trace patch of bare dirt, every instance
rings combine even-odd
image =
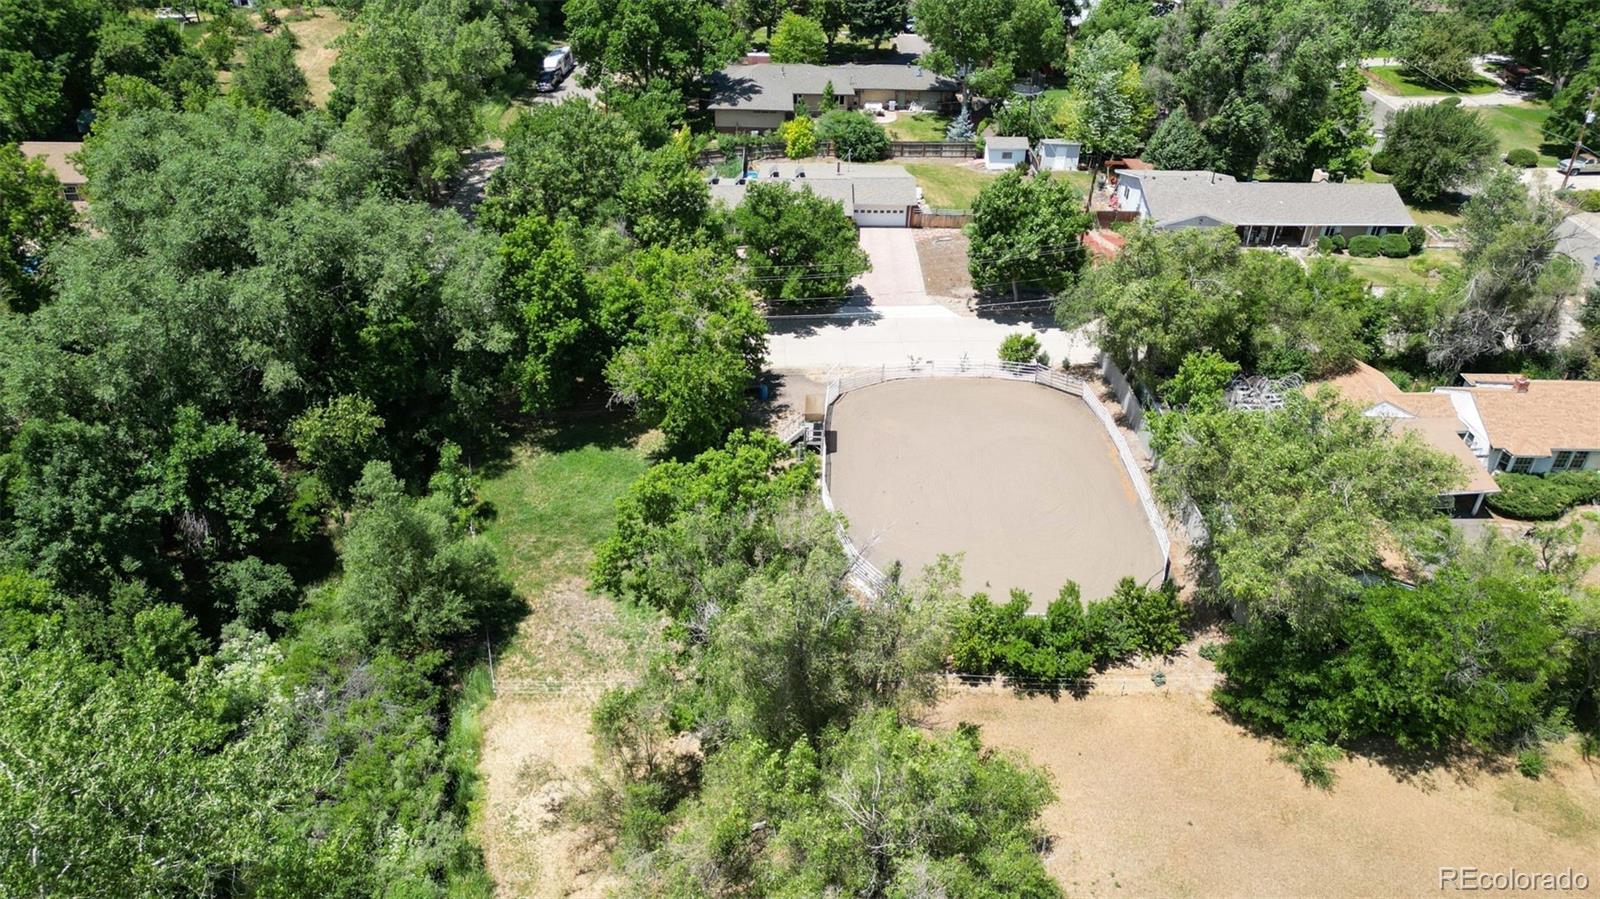
[[[657,635],[649,622],[630,620],[608,599],[592,594],[581,579],[570,579],[550,587],[530,601],[530,609],[508,651],[496,664],[497,694],[483,714],[484,735],[479,768],[484,781],[486,801],[481,834],[487,868],[502,897],[604,896],[623,885],[603,848],[596,845],[590,833],[562,813],[584,782],[583,769],[594,761],[589,717],[595,700],[610,686],[630,682],[642,655]]]
[[[1551,771],[1538,781],[1483,767],[1437,768],[1405,776],[1361,757],[1337,763],[1338,782],[1330,793],[1305,786],[1272,741],[1250,735],[1220,716],[1203,695],[1168,690],[1130,695],[1092,694],[1085,699],[1034,697],[976,691],[951,694],[935,710],[936,727],[952,727],[963,721],[979,724],[985,744],[1020,754],[1050,770],[1059,799],[1044,812],[1044,824],[1055,840],[1046,865],[1070,896],[1389,896],[1438,894],[1440,866],[1474,866],[1487,871],[1575,870],[1588,873],[1592,891],[1600,888],[1600,766],[1581,760],[1569,744],[1552,753]]]
[[[969,304],[975,295],[968,267],[968,237],[959,229],[929,228],[917,230],[914,236],[926,292],[931,300],[963,314],[973,314]]]

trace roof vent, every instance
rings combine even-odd
[[[1512,382],[1514,391],[1518,393],[1528,393],[1532,382],[1526,375],[1518,375]]]

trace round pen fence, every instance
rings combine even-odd
[[[1162,570],[1157,574],[1164,581],[1170,569],[1170,541],[1144,475],[1129,446],[1110,413],[1083,380],[1037,364],[950,362],[925,361],[858,371],[841,376],[827,385],[824,401],[824,432],[833,432],[833,404],[846,393],[889,381],[924,378],[990,378],[1036,383],[1081,399],[1110,436],[1128,478],[1135,490],[1160,552]],[[888,583],[888,576],[855,545],[842,523],[835,523],[836,533],[850,561],[848,576],[857,587],[870,595],[880,595]],[[824,507],[831,513],[837,511],[830,490],[828,441],[824,438],[821,449],[821,496]]]

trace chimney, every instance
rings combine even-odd
[[[1512,381],[1514,393],[1528,393],[1532,382],[1526,375],[1519,375]]]

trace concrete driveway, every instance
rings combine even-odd
[[[965,356],[975,362],[997,362],[997,346],[1007,334],[1019,331],[1037,334],[1053,361],[1091,362],[1098,353],[1085,332],[1066,332],[1049,321],[1048,312],[1033,319],[1011,318],[984,318],[962,315],[942,306],[931,304],[918,306],[847,307],[834,314],[769,317],[768,365],[774,369],[824,370],[902,364],[917,358],[953,362]]]
[[[931,303],[926,291],[914,237],[914,228],[864,228],[859,230],[859,242],[871,261],[871,269],[852,283],[864,296],[860,303],[876,307],[927,305]]]

